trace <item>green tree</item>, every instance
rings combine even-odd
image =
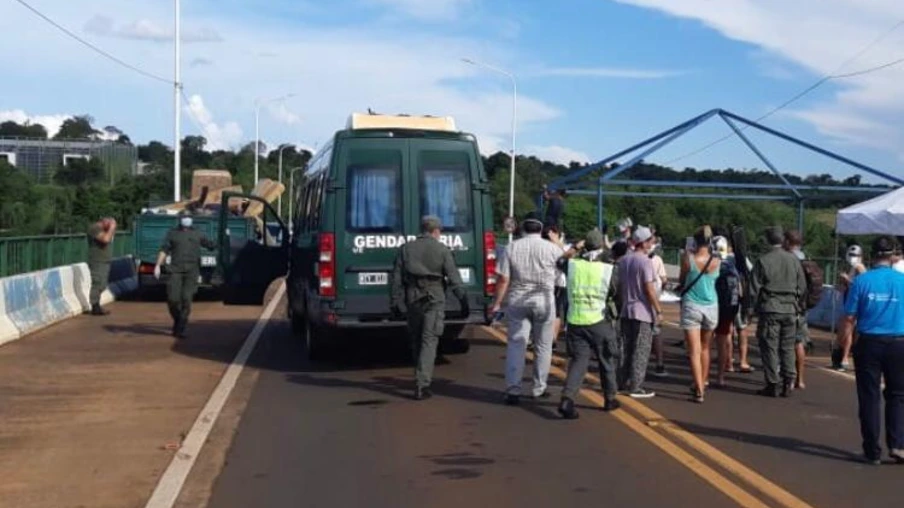
[[[0,123],[0,137],[20,137],[46,139],[48,135],[46,128],[40,124],[31,124],[27,122],[23,125],[17,123],[12,121],[8,121]]]
[[[103,181],[106,173],[105,168],[101,160],[96,158],[87,159],[77,158],[69,160],[65,165],[58,169],[54,176],[56,183],[64,185],[71,185],[76,186]]]
[[[94,118],[89,115],[79,115],[68,119],[63,122],[59,131],[53,138],[57,140],[70,139],[95,139],[101,132],[93,127]]]

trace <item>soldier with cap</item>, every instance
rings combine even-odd
[[[441,222],[437,217],[427,216],[421,220],[422,233],[417,239],[402,246],[395,260],[391,286],[391,309],[395,316],[403,316],[407,310],[408,331],[415,365],[416,385],[415,396],[418,401],[432,397],[430,388],[438,344],[444,328],[445,296],[447,285],[459,300],[463,314],[469,314],[469,305],[459,272],[450,249],[439,241],[441,230]]]
[[[784,249],[784,234],[781,227],[772,227],[765,230],[765,238],[771,249],[755,262],[750,284],[750,291],[756,303],[755,307],[758,317],[757,333],[764,370],[766,385],[758,394],[769,397],[778,397],[778,384],[781,383],[781,397],[789,397],[796,379],[795,344],[797,337],[798,317],[802,311],[801,298],[808,289],[803,268],[799,259],[793,254]]]
[[[523,237],[512,242],[506,249],[497,269],[498,280],[496,298],[491,308],[493,314],[499,312],[505,302],[508,339],[505,380],[506,384],[505,403],[512,406],[520,403],[522,379],[528,338],[532,339],[535,354],[532,396],[536,398],[548,398],[547,381],[551,364],[555,310],[554,291],[557,273],[556,263],[564,255],[560,247],[542,238],[543,224],[538,213],[532,212],[522,222]]]
[[[582,385],[592,356],[598,360],[602,387],[605,398],[604,411],[616,410],[620,405],[616,398],[617,388],[616,371],[619,354],[619,346],[611,318],[606,311],[608,301],[613,298],[616,291],[615,280],[613,276],[614,266],[602,260],[595,252],[603,247],[604,239],[601,231],[594,229],[588,233],[582,247],[573,248],[556,264],[567,276],[567,295],[568,299],[566,344],[569,358],[567,375],[558,411],[565,419],[575,419],[579,417],[574,401]]]
[[[107,217],[95,223],[90,227],[87,234],[88,246],[88,265],[91,277],[91,285],[89,294],[90,314],[97,316],[106,315],[110,312],[101,307],[100,301],[102,293],[107,288],[112,256],[112,244],[117,226],[115,219]]]
[[[185,331],[191,310],[191,304],[199,284],[201,247],[214,250],[217,246],[202,233],[192,227],[192,216],[183,212],[179,218],[179,226],[170,230],[161,245],[153,275],[159,280],[162,266],[169,256],[167,291],[167,297],[169,310],[174,322],[171,334],[180,339],[186,338]]]

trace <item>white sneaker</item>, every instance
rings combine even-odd
[[[631,398],[638,399],[644,399],[651,398],[655,397],[655,392],[649,391],[641,388],[630,392],[629,395]]]

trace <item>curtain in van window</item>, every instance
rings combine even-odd
[[[394,231],[400,228],[399,220],[398,171],[394,169],[376,169],[354,168],[350,179],[349,212],[349,225],[352,229],[383,230]]]
[[[454,231],[463,231],[470,229],[470,202],[469,183],[465,172],[460,169],[443,170],[439,169],[425,169],[422,173],[422,215],[434,215],[439,218],[445,230]]]

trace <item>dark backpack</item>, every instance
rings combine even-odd
[[[741,305],[740,275],[734,263],[728,260],[723,260],[718,277],[715,284],[720,309],[727,309],[737,307]]]
[[[823,291],[824,277],[823,271],[815,261],[808,260],[801,261],[807,285],[807,289],[801,297],[801,304],[807,310],[815,308],[819,303]]]

